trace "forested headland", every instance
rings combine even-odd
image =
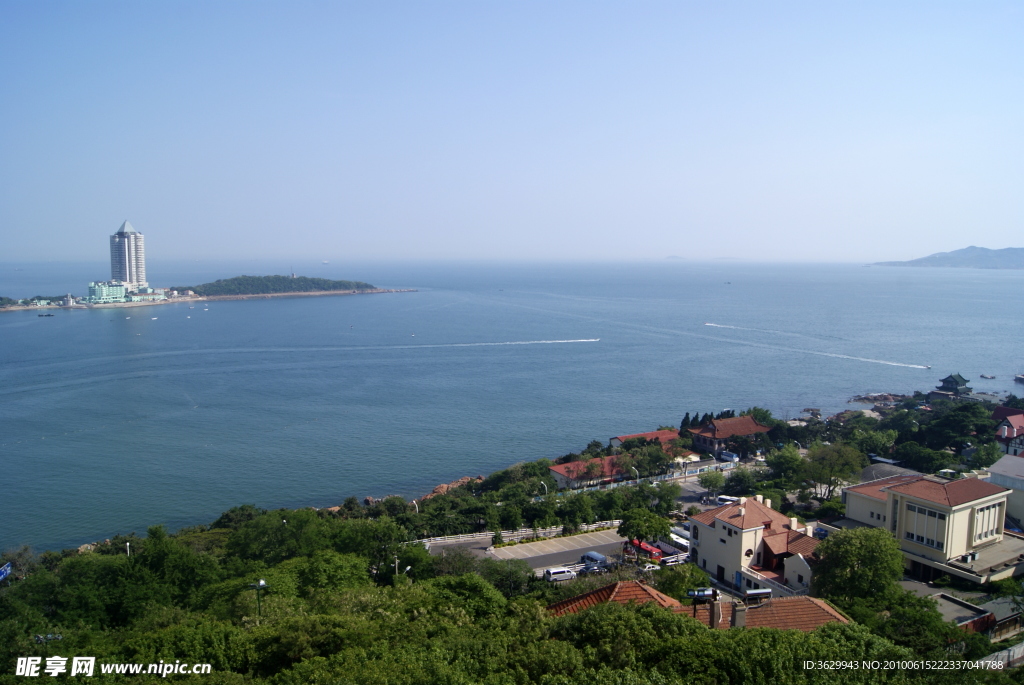
[[[333,280],[300,276],[294,277],[280,275],[262,276],[243,276],[226,279],[220,279],[213,282],[194,286],[180,286],[172,289],[182,292],[189,290],[200,296],[262,295],[267,294],[376,290],[375,286],[365,282],[344,280]]]

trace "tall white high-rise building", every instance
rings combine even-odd
[[[124,283],[129,292],[147,287],[145,263],[144,236],[134,230],[130,223],[126,220],[115,234],[110,237],[111,263],[111,280]]]

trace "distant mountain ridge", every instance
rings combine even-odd
[[[970,246],[959,250],[937,253],[921,258],[905,261],[878,262],[873,265],[880,266],[933,267],[972,268],[991,269],[1024,269],[1024,248],[1005,248],[996,250],[974,246]]]

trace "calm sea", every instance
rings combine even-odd
[[[1024,319],[1016,312],[1024,272],[801,265],[698,264],[669,262],[621,264],[294,264],[296,273],[363,280],[385,287],[419,289],[414,293],[181,304],[129,309],[57,312],[51,319],[30,312],[0,313],[0,549],[25,544],[41,549],[75,545],[163,522],[171,528],[210,521],[230,506],[250,502],[266,508],[337,504],[347,496],[422,495],[441,482],[488,473],[514,463],[579,450],[589,441],[679,423],[682,414],[761,405],[786,418],[808,407],[839,411],[855,393],[928,389],[950,372],[961,372],[979,391],[1013,392],[1012,374],[1024,371]],[[107,276],[105,264],[0,264],[0,295],[83,293],[86,282]],[[283,273],[287,268],[264,264],[152,264],[148,268],[155,285],[182,285],[245,273]]]

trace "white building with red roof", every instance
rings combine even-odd
[[[932,476],[896,476],[845,488],[843,495],[847,520],[864,525],[888,529],[899,541],[911,574],[929,580],[941,574],[955,575],[981,583],[1024,574],[1024,538],[1005,535],[1004,526],[1009,489],[989,481],[987,472],[972,473],[955,481]],[[856,527],[838,521],[838,527]]]
[[[738,590],[771,588],[776,596],[806,595],[810,585],[812,556],[819,541],[794,518],[790,518],[772,509],[769,501],[756,496],[752,498],[740,498],[739,502],[712,509],[691,517],[691,559],[720,583],[727,583]]]
[[[1004,453],[1016,456],[1020,456],[1024,455],[1024,413],[1007,416],[996,426],[996,440],[1000,446]]]

